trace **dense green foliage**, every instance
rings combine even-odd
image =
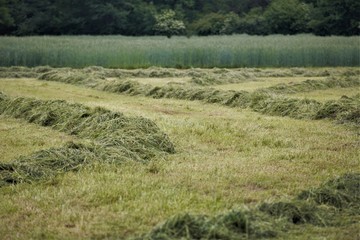
[[[196,67],[205,68],[217,67],[221,68],[248,67],[311,67],[334,66],[360,66],[360,52],[359,37],[355,36],[349,37],[338,36],[328,37],[321,37],[304,34],[305,35],[287,36],[278,35],[264,36],[234,35],[230,36],[193,37],[189,39],[184,37],[174,37],[170,40],[160,36],[144,37],[106,36],[78,36],[46,37],[0,37],[0,66],[27,66],[31,67],[48,65],[54,67],[74,67],[99,66],[111,68],[145,68],[155,66],[161,67],[188,68]]]
[[[197,34],[201,35],[243,33],[254,34],[290,34],[312,32],[321,35],[358,35],[360,31],[359,27],[360,19],[359,15],[360,3],[356,0],[343,1],[339,0],[258,0],[254,1],[248,0],[223,0],[219,1],[211,0],[206,1],[202,0],[110,0],[103,1],[95,0],[86,1],[52,0],[41,1],[37,0],[30,1],[20,0],[0,0],[0,35],[40,35],[89,34],[154,35],[184,34],[186,31],[159,31],[157,18],[162,12],[172,10],[176,15],[176,21],[181,26],[185,25],[187,34]]]

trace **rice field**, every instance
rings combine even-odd
[[[90,66],[100,66],[110,68],[145,68],[154,66],[161,67],[192,68],[211,68],[215,67],[224,68],[251,67],[319,67],[360,66],[360,48],[358,36],[350,37],[321,37],[310,35],[284,36],[280,35],[264,36],[232,35],[234,36],[192,37],[174,37],[170,39],[163,37],[143,37],[139,38],[119,36],[69,36],[13,37],[0,37],[0,66],[24,66],[33,67],[38,66],[67,67],[80,68]]]
[[[0,235],[5,239],[353,239],[359,238],[360,155],[359,134],[360,118],[359,69],[355,67],[327,68],[302,68],[174,69],[153,67],[146,69],[111,69],[100,67],[74,68],[54,68],[48,66],[35,68],[19,67],[0,67],[0,219],[7,224],[0,224]]]

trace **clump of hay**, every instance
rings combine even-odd
[[[206,216],[198,215],[182,214],[184,215],[179,215],[172,218],[167,221],[160,227],[156,228],[146,237],[143,239],[170,239],[171,236],[175,239],[185,238],[186,239],[199,239],[208,233],[207,224],[208,220]]]
[[[322,105],[322,106],[314,115],[313,119],[319,119],[328,118],[337,120],[340,123],[352,123],[356,125],[360,125],[360,93],[352,97],[343,96],[339,100],[335,101],[329,101]]]
[[[36,152],[28,156],[21,157],[9,163],[0,163],[0,187],[12,184],[16,184],[26,182],[30,183],[34,181],[46,180],[54,177],[59,174],[71,171],[77,171],[86,166],[98,162],[114,164],[119,164],[123,162],[136,159],[140,160],[136,154],[123,147],[105,147],[102,145],[89,142],[80,143],[69,142],[65,146],[58,148],[52,148]]]
[[[36,78],[40,76],[42,74],[46,72],[51,70],[51,68],[46,66],[33,68],[23,67],[18,66],[14,66],[12,67],[0,67],[0,78]]]
[[[328,205],[333,206],[339,209],[344,209],[351,208],[360,214],[360,173],[350,173],[329,181],[323,184],[322,186],[305,191],[298,195],[298,199],[317,202],[315,203],[319,204],[324,204]]]
[[[235,210],[213,217],[202,215],[198,215],[184,214],[173,217],[158,227],[154,228],[151,232],[138,239],[146,239],[150,240],[155,239],[222,239],[226,240],[245,239],[254,239],[275,237],[278,234],[274,231],[277,227],[267,221],[269,217],[259,212],[243,209],[241,210]]]
[[[293,224],[304,224],[308,223],[309,224],[325,226],[324,221],[325,215],[323,211],[319,209],[317,205],[299,201],[295,201],[291,202],[282,202],[268,203],[264,203],[260,205],[259,210],[270,215],[271,216],[277,218],[284,218],[289,222]]]
[[[53,69],[40,75],[39,75],[38,79],[42,80],[51,81],[55,81],[60,82],[77,85],[82,85],[88,87],[92,87],[96,86],[99,82],[104,80],[105,78],[99,68],[99,71],[90,71],[87,69],[76,69],[66,68],[63,68],[59,69]]]
[[[128,117],[120,113],[111,111],[101,108],[91,108],[78,104],[70,104],[65,101],[58,100],[46,101],[27,98],[11,98],[0,92],[0,114],[23,119],[29,122],[52,128],[76,136],[83,141],[90,142],[89,144],[69,144],[61,148],[54,148],[37,152],[30,156],[21,158],[10,164],[0,164],[0,177],[1,185],[8,183],[14,183],[49,178],[61,172],[78,169],[83,165],[94,162],[95,160],[110,163],[118,163],[127,160],[133,160],[141,162],[147,162],[153,158],[162,156],[162,155],[175,152],[174,146],[166,134],[159,129],[153,121],[140,117]]]
[[[21,157],[11,163],[5,164],[0,164],[0,187],[9,184],[15,184],[23,182],[28,182],[45,179],[53,177],[59,173],[70,171],[78,170],[88,162],[93,162],[96,156],[95,150],[99,150],[91,146],[84,146],[86,145],[72,143],[60,148],[52,148],[40,151],[25,157]]]
[[[314,100],[304,99],[297,99],[282,97],[271,95],[264,95],[258,94],[257,97],[254,93],[253,97],[254,96],[258,98],[252,98],[250,103],[250,107],[254,110],[261,113],[266,114],[280,116],[285,116],[294,118],[298,119],[311,118],[316,111],[317,111],[322,104]]]
[[[120,113],[107,110],[99,107],[94,109],[78,104],[70,104],[62,100],[52,100],[46,101],[20,97],[12,99],[8,98],[1,93],[0,101],[2,98],[0,109],[0,113],[12,117],[24,119],[31,123],[35,123],[44,126],[49,126],[57,130],[86,139],[93,140],[105,146],[121,146],[126,148],[139,154],[142,159],[148,159],[155,155],[153,152],[157,152],[161,151],[171,153],[175,151],[173,145],[166,134],[161,131],[153,121],[140,117],[128,117]]]
[[[344,88],[360,86],[360,78],[356,76],[346,77],[332,77],[325,80],[307,80],[299,83],[289,84],[284,84],[284,83],[258,90],[258,92],[264,92],[280,94],[289,94],[303,92],[308,92],[318,90],[323,90],[333,88]]]

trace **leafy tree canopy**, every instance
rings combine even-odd
[[[354,0],[77,0],[0,0],[0,35],[41,35],[80,34],[106,35],[111,34],[134,35],[164,35],[168,36],[184,34],[193,34],[202,35],[244,33],[251,34],[293,34],[310,32],[320,35],[360,35],[360,0]]]

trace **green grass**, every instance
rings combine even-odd
[[[155,226],[174,216],[185,212],[215,216],[244,205],[253,206],[266,200],[279,201],[293,199],[302,191],[318,186],[328,180],[348,172],[359,172],[359,154],[358,135],[353,129],[324,120],[311,121],[261,115],[246,109],[238,109],[195,101],[189,101],[169,99],[155,99],[138,96],[120,95],[77,86],[54,82],[45,82],[32,79],[0,79],[0,90],[10,96],[35,97],[42,100],[62,99],[92,107],[100,106],[113,111],[119,111],[132,116],[143,116],[156,122],[160,129],[167,133],[176,147],[177,153],[166,158],[153,161],[148,164],[129,162],[116,166],[109,164],[97,164],[86,167],[75,173],[71,172],[60,175],[49,181],[30,185],[24,184],[0,189],[0,217],[8,223],[0,225],[0,235],[6,239],[42,238],[65,239],[81,239],[122,238],[147,233]],[[358,234],[358,224],[353,223],[342,226],[330,226],[323,228],[307,225],[294,228],[279,239],[323,239],[351,239]],[[12,132],[12,139],[31,139],[29,146],[37,141],[32,135],[31,127],[44,129],[38,133],[45,136],[48,129],[21,122],[22,128]],[[0,122],[10,128],[19,125],[1,117]],[[5,152],[22,151],[17,146],[9,144]],[[359,217],[347,215],[339,219],[346,221],[355,221]],[[24,154],[30,154],[40,149],[34,143],[34,148],[28,149]]]
[[[30,124],[26,124],[24,120],[20,120],[1,116],[0,123],[0,143],[1,155],[0,162],[3,163],[9,162],[14,159],[19,157],[22,155],[27,155],[35,151],[46,149],[60,145],[66,144],[66,142],[76,139],[72,136],[69,136],[63,133],[53,130]],[[18,137],[22,135],[22,139]]]
[[[170,39],[163,37],[135,37],[113,36],[70,36],[52,37],[48,36],[38,37],[0,37],[0,66],[34,66],[49,65],[55,67],[82,67],[94,65],[115,68],[141,68],[153,66],[190,68],[195,67],[209,68],[214,67],[228,68],[241,67],[307,67],[330,66],[360,66],[360,56],[359,37],[320,37],[309,35],[285,36],[277,35],[263,36],[234,35],[229,36],[195,37],[190,38],[182,37],[174,37]]]

